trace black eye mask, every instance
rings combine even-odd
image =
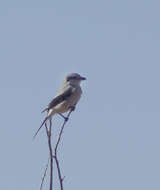
[[[71,76],[73,77],[68,77],[67,81],[74,80],[78,79],[77,78],[76,76]]]

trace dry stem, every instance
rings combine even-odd
[[[60,190],[63,190],[63,183],[64,177],[62,178],[60,167],[59,161],[57,157],[58,146],[59,146],[63,132],[64,128],[65,125],[68,120],[71,113],[74,109],[75,108],[72,108],[65,119],[62,126],[59,134],[58,139],[55,146],[54,151],[54,156],[53,153],[51,141],[51,137],[52,133],[51,134],[52,126],[52,122],[50,118],[50,123],[49,128],[48,130],[47,123],[45,123],[46,132],[48,140],[49,153],[50,169],[50,190],[54,189],[53,188],[53,158],[55,159],[56,167],[57,167],[58,175],[60,186]],[[42,181],[40,188],[40,190],[42,190],[42,188],[46,174],[48,167],[49,162],[46,166],[46,168],[43,176]]]
[[[53,184],[53,152],[52,154],[53,150],[52,152],[51,136],[52,132],[51,134],[52,126],[52,122],[50,118],[50,124],[49,129],[48,131],[47,125],[45,122],[46,131],[48,139],[49,152],[50,164],[50,190],[52,190]]]
[[[74,109],[71,109],[67,116],[67,119],[65,119],[60,131],[56,145],[54,150],[54,154],[53,158],[54,158],[56,163],[58,174],[60,186],[60,189],[63,190],[63,183],[64,177],[62,178],[60,167],[59,161],[57,157],[57,152],[60,141],[63,133],[64,127],[69,118],[69,117],[71,113]]]
[[[40,190],[42,190],[44,181],[46,176],[47,171],[49,163],[49,159],[48,157],[48,161],[46,165],[46,166],[43,177],[42,178],[41,187],[40,185]]]

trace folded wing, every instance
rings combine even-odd
[[[65,100],[72,95],[72,92],[73,88],[72,87],[68,87],[67,89],[63,91],[63,93],[55,97],[49,104],[46,109],[45,109],[41,112],[48,111],[50,109],[51,109],[57,105]]]

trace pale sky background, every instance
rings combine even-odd
[[[59,151],[59,156],[61,163],[62,172],[66,177],[64,181],[64,190],[160,190],[160,91],[159,87],[160,75],[160,2],[155,0],[137,0],[133,1],[121,0],[83,0],[53,1],[31,0],[23,1],[17,0],[1,2],[0,10],[0,88],[1,93],[0,104],[1,125],[0,130],[0,189],[7,190],[38,190],[48,157],[48,149],[46,136],[44,128],[33,142],[32,137],[45,115],[40,112],[55,95],[62,82],[64,75],[75,71],[89,79],[82,83],[83,95],[74,113],[65,127],[63,138]],[[57,115],[53,120],[53,133],[57,134],[63,120]],[[57,178],[53,186],[58,190],[59,186]],[[48,180],[43,190],[48,190]]]

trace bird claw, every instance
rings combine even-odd
[[[74,111],[75,110],[75,106],[72,106],[71,109],[71,111]]]
[[[64,116],[63,114],[58,114],[61,116],[61,118],[62,116],[65,121],[66,122],[67,122],[69,118]]]
[[[65,122],[66,122],[70,119],[68,117],[64,117]]]

